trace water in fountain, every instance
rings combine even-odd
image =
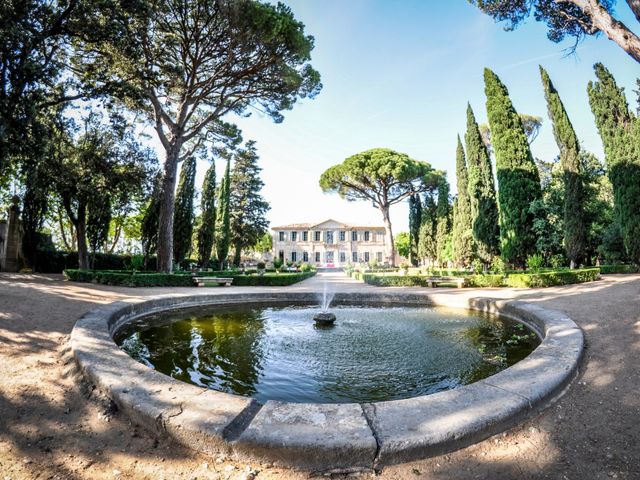
[[[334,297],[335,293],[334,291],[329,289],[327,282],[325,280],[324,284],[322,297],[319,302],[322,312],[327,312],[332,301]]]

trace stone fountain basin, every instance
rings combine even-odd
[[[317,294],[304,292],[216,294],[205,293],[168,295],[113,303],[91,311],[78,320],[71,334],[70,345],[76,361],[85,377],[107,395],[136,423],[162,436],[167,435],[183,444],[206,454],[224,453],[242,459],[264,461],[316,471],[340,470],[349,471],[373,469],[450,452],[504,431],[544,408],[562,395],[578,371],[583,352],[584,339],[581,329],[565,314],[522,302],[482,298],[467,299],[447,294],[391,293],[336,294],[334,303],[440,306],[468,309],[496,314],[525,323],[541,337],[542,343],[524,360],[484,380],[444,392],[402,400],[357,404],[301,404],[271,401],[262,404],[250,398],[206,389],[180,382],[144,366],[130,357],[114,343],[113,334],[125,324],[142,315],[170,309],[186,309],[218,304],[316,302]]]

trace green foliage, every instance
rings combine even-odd
[[[394,286],[399,287],[416,286],[420,286],[424,287],[428,286],[427,279],[429,277],[418,275],[404,275],[400,276],[396,275],[389,275],[370,273],[366,273],[361,275],[364,282],[370,285],[379,286]]]
[[[470,264],[474,254],[472,217],[468,186],[469,182],[464,150],[459,135],[457,139],[456,162],[456,174],[458,194],[454,209],[453,222],[453,252],[454,260],[458,265],[466,266]]]
[[[467,106],[467,128],[465,136],[466,154],[468,169],[468,192],[470,204],[473,237],[477,254],[483,262],[489,263],[494,255],[498,254],[499,233],[498,212],[494,182],[489,154],[483,140],[471,106]]]
[[[567,266],[567,261],[566,257],[562,254],[554,254],[556,255],[552,255],[549,259],[549,264],[551,268],[557,269],[562,268]]]
[[[162,183],[162,174],[159,170],[154,177],[152,190],[145,203],[141,225],[141,237],[142,251],[144,256],[146,269],[150,256],[156,251],[158,238],[160,204]]]
[[[487,99],[487,113],[492,135],[492,141],[495,153],[499,189],[498,193],[499,205],[501,255],[506,262],[523,265],[527,256],[535,251],[535,237],[532,227],[534,218],[529,209],[530,204],[541,197],[540,180],[521,121],[510,100],[507,89],[491,70],[485,68],[485,91]]]
[[[95,259],[95,253],[104,247],[108,238],[109,230],[111,219],[111,208],[109,196],[102,196],[97,193],[88,201],[87,232],[87,237],[92,254],[93,259]],[[92,268],[94,263],[92,260]]]
[[[264,254],[271,251],[273,248],[273,239],[270,233],[265,233],[259,238],[253,248],[254,251]]]
[[[435,261],[437,257],[437,243],[436,239],[437,217],[437,207],[431,192],[425,193],[425,201],[422,210],[422,223],[419,231],[418,256],[422,261]]]
[[[302,281],[312,277],[317,273],[313,271],[307,272],[293,272],[271,273],[268,272],[262,275],[216,275],[221,277],[228,276],[233,276],[233,286],[288,286]]]
[[[180,178],[176,195],[173,226],[173,257],[175,263],[179,263],[189,255],[192,249],[192,241],[194,221],[194,203],[195,187],[196,159],[193,157],[188,157],[183,163],[180,173]]]
[[[478,258],[476,258],[472,261],[471,265],[471,269],[474,273],[478,274],[482,273],[484,269],[484,265],[482,261]]]
[[[616,217],[626,252],[635,263],[640,264],[640,120],[630,111],[622,88],[618,87],[612,75],[603,65],[598,63],[594,67],[598,81],[589,83],[588,88],[589,100],[604,147],[608,172],[613,188]]]
[[[384,148],[378,148],[361,152],[346,159],[340,164],[327,169],[320,177],[320,186],[325,193],[330,192],[338,193],[340,197],[349,201],[364,200],[372,203],[374,207],[379,209],[382,214],[385,225],[387,238],[392,239],[393,235],[389,213],[390,206],[406,199],[417,193],[430,191],[436,188],[442,174],[434,170],[428,163],[415,160],[405,154]],[[392,240],[388,254],[388,260],[393,264],[395,251]]]
[[[223,179],[221,183],[219,191],[217,220],[216,237],[215,245],[217,258],[219,264],[219,268],[223,269],[228,256],[231,241],[230,222],[230,159],[227,159],[227,163]]]
[[[198,230],[198,242],[198,262],[201,267],[208,265],[210,259],[215,238],[216,209],[215,205],[216,189],[216,178],[215,163],[213,160],[204,177],[201,195],[201,224]]]
[[[410,250],[408,258],[409,258],[410,262],[414,266],[418,264],[418,247],[420,235],[420,228],[422,224],[422,203],[419,194],[413,194],[409,199],[409,238]]]
[[[231,242],[235,249],[234,260],[234,265],[238,266],[240,262],[242,249],[252,246],[267,232],[269,222],[265,216],[270,208],[268,203],[260,193],[264,185],[260,177],[261,168],[257,164],[259,158],[256,151],[255,142],[249,141],[244,149],[239,150],[235,157],[235,162],[231,174],[230,209],[230,220]]]
[[[151,287],[156,286],[193,287],[194,285],[192,277],[188,275],[154,273],[139,273],[133,274],[130,272],[114,272],[95,270],[74,270],[68,269],[63,272],[67,280],[79,282],[88,282],[109,285],[113,285],[133,287]]]
[[[541,256],[543,255],[535,254],[534,255],[530,255],[527,259],[527,269],[536,272],[540,271],[540,270],[544,265],[544,258]]]
[[[499,287],[503,287],[505,283],[505,276],[502,274],[480,274],[478,275],[472,275],[467,277],[467,284],[469,287],[480,288]]]
[[[277,270],[281,268],[283,264],[284,263],[282,259],[278,258],[275,258],[273,261],[274,268]]]
[[[599,268],[590,268],[588,269],[578,269],[550,272],[527,274],[511,274],[506,278],[505,285],[509,287],[518,288],[536,288],[570,284],[594,281],[599,278],[600,272]]]
[[[395,248],[399,255],[405,258],[408,258],[410,254],[410,234],[407,232],[401,232],[396,235],[394,240]]]
[[[300,271],[303,272],[308,272],[312,271],[312,266],[308,263],[303,263],[300,267]]]
[[[493,258],[490,269],[491,272],[496,274],[503,275],[505,274],[507,269],[505,264],[501,257],[497,256]]]
[[[560,163],[563,171],[564,185],[564,249],[573,268],[585,254],[587,230],[585,223],[584,200],[584,190],[580,157],[580,149],[578,140],[570,120],[558,93],[545,70],[540,66],[540,70],[549,116],[552,120],[554,136],[560,151]]]
[[[601,274],[617,274],[638,273],[640,270],[637,265],[619,264],[612,265],[600,265],[599,267]]]

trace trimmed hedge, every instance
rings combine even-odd
[[[67,269],[64,273],[66,279],[71,281],[133,287],[150,287],[161,286],[194,287],[193,275],[189,273],[175,273],[171,274],[157,273],[133,273],[125,271],[111,271]],[[233,278],[233,285],[242,286],[285,286],[293,284],[314,276],[316,272],[290,273],[268,273],[262,276],[256,275],[246,275],[241,272],[206,272],[202,275],[218,277]]]
[[[381,275],[373,273],[366,273],[364,274],[360,274],[366,284],[378,286],[427,286],[427,276],[415,275],[406,275],[402,276],[398,275]]]
[[[538,288],[594,281],[599,278],[600,271],[597,267],[587,269],[565,270],[552,272],[536,273],[527,274],[523,273],[510,274],[506,276],[494,274],[481,275],[479,274],[466,276],[468,286],[477,288],[490,287]],[[365,283],[377,286],[427,286],[428,275],[384,275],[367,273],[362,275]]]
[[[133,274],[129,272],[107,271],[98,271],[68,269],[63,272],[67,280],[82,282],[86,282],[110,285],[116,285],[132,287],[171,286],[193,286],[193,280],[191,275],[181,274],[147,273],[139,273]]]
[[[636,265],[620,264],[614,265],[601,265],[599,266],[601,274],[615,274],[634,273],[638,273],[639,269]]]
[[[505,285],[509,287],[520,288],[535,288],[580,283],[598,280],[600,273],[600,268],[589,268],[587,269],[566,270],[564,271],[539,273],[525,274],[512,274],[508,275],[505,281]]]

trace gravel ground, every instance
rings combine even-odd
[[[134,425],[104,398],[81,382],[69,357],[67,340],[76,319],[95,306],[120,299],[172,292],[167,288],[137,289],[68,283],[55,275],[0,274],[0,480],[17,479],[307,479],[313,474],[199,455],[168,440],[159,440]],[[451,454],[388,468],[379,474],[363,473],[362,478],[401,479],[558,479],[565,480],[640,479],[640,279],[640,275],[611,275],[593,283],[540,290],[490,289],[445,290],[452,295],[518,298],[565,312],[586,331],[587,349],[580,377],[559,402],[519,427]],[[316,290],[321,279],[330,281],[340,290],[375,289],[334,274],[311,279],[289,289]],[[247,292],[249,287],[228,287],[225,293],[238,289]]]

